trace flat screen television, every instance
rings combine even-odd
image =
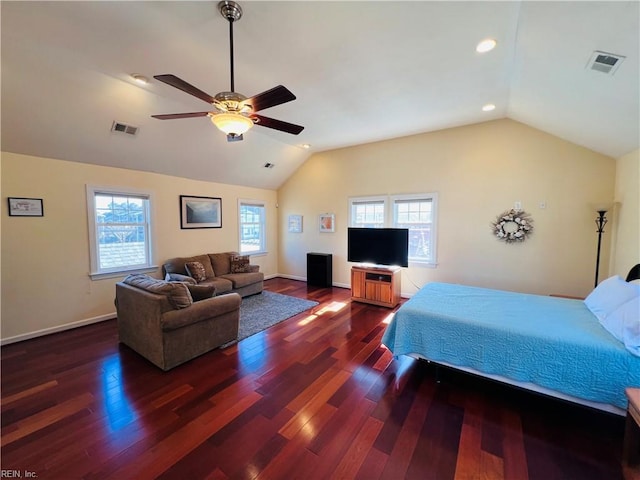
[[[367,263],[379,265],[408,267],[408,229],[398,228],[358,228],[350,227],[348,230],[348,250],[347,261],[357,263]]]

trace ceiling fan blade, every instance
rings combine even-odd
[[[284,86],[280,85],[256,95],[242,102],[243,105],[251,105],[253,112],[255,112],[288,102],[296,99],[296,96]]]
[[[263,116],[255,114],[250,117],[254,119],[256,125],[262,126],[273,129],[296,135],[303,131],[304,127],[286,122]]]
[[[201,117],[209,115],[210,112],[206,111],[207,112],[198,112],[184,113],[168,114],[152,115],[153,118],[161,119],[161,120],[186,118]]]
[[[213,97],[174,75],[170,74],[165,74],[161,75],[155,75],[154,78],[162,82],[181,90],[202,100],[210,104],[214,104],[214,99]]]

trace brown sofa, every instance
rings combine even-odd
[[[191,359],[227,343],[237,340],[241,297],[235,293],[212,296],[213,288],[208,289],[179,282],[170,282],[154,279],[146,275],[131,275],[116,284],[116,304],[119,341],[128,346],[160,368],[166,371]],[[202,299],[194,302],[193,297]]]
[[[184,265],[190,262],[200,262],[204,268],[206,279],[196,283],[200,285],[214,285],[216,295],[232,292],[237,293],[243,297],[260,293],[262,292],[264,283],[264,274],[259,271],[259,265],[248,265],[247,271],[240,273],[232,273],[231,262],[233,257],[239,256],[236,252],[226,252],[222,253],[204,254],[191,257],[179,257],[168,260],[163,267],[165,280],[195,282]]]

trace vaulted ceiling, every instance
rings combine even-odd
[[[298,137],[259,126],[249,131],[242,142],[229,143],[206,117],[162,121],[150,117],[155,114],[208,110],[206,103],[151,78],[155,75],[171,73],[212,95],[229,89],[229,37],[227,21],[218,13],[217,2],[1,2],[2,150],[59,159],[135,169],[216,182],[276,189],[314,152],[508,117],[614,158],[640,147],[639,1],[608,2],[239,2],[245,14],[234,26],[235,89],[249,97],[282,83],[296,95],[298,99],[260,113],[306,127]],[[595,50],[625,57],[613,75],[590,69],[587,65]],[[476,43],[485,38],[497,39],[497,48],[483,55],[475,52]],[[138,127],[136,136],[110,131],[114,121]],[[133,72],[149,77],[151,82],[140,87],[130,76]],[[483,113],[481,106],[495,103],[495,110]]]

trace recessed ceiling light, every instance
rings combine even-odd
[[[486,112],[492,111],[497,107],[493,104],[485,104],[482,108],[482,110]]]
[[[492,39],[485,39],[478,43],[476,47],[476,51],[480,53],[484,53],[494,49],[497,43],[496,40]]]
[[[302,144],[301,147],[305,149],[307,149],[311,148],[311,145],[309,144]]]
[[[146,77],[140,74],[131,74],[131,76],[138,84],[145,85],[149,83],[149,79]]]

